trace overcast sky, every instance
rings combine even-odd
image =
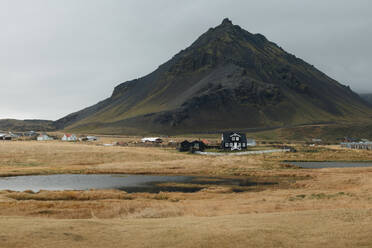
[[[219,25],[224,17],[230,18],[232,22],[253,33],[261,33],[283,48],[308,62],[343,84],[350,85],[355,92],[372,92],[372,78],[371,74],[372,62],[372,0],[366,0],[189,0],[185,1],[163,0],[0,0],[0,118],[37,118],[54,120],[93,104],[110,96],[115,86],[122,82],[143,76],[151,72],[178,52],[188,46],[209,28]]]

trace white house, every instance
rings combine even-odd
[[[62,136],[62,141],[77,141],[77,138],[75,134],[64,134],[63,138]]]
[[[95,136],[84,136],[86,137],[81,137],[80,136],[79,141],[86,141],[93,142],[91,141],[96,141],[99,139]]]
[[[247,146],[251,146],[252,147],[257,145],[255,140],[253,139],[247,139]]]
[[[42,134],[37,137],[37,141],[47,141],[52,140],[54,139],[50,137],[46,134]]]
[[[99,139],[95,136],[87,136],[86,139],[87,137],[87,141],[96,141]]]
[[[142,138],[141,141],[141,142],[146,143],[162,143],[163,141],[161,138],[157,137],[144,137],[146,138]]]
[[[12,140],[14,137],[10,134],[12,133],[5,134],[7,133],[0,133],[0,140]]]

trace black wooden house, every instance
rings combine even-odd
[[[227,150],[242,150],[247,149],[247,138],[245,134],[237,132],[224,132],[222,135],[222,137],[221,148]]]
[[[207,147],[207,146],[203,141],[197,140],[190,142],[186,140],[182,142],[181,142],[179,146],[179,151],[183,152],[190,151],[190,152],[197,151],[204,151]]]

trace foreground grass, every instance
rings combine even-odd
[[[372,238],[370,234],[372,230],[372,210],[341,210],[325,210],[256,214],[245,214],[204,218],[200,217],[184,217],[156,219],[123,219],[103,220],[99,219],[83,220],[57,220],[51,221],[44,219],[34,218],[0,217],[0,247],[56,247],[144,247],[265,247],[333,247],[337,248],[344,247],[372,247]]]
[[[104,147],[86,144],[75,144],[56,142],[0,142],[0,175],[67,173],[126,173],[181,174],[246,177],[279,181],[278,186],[266,187],[235,194],[231,187],[223,185],[210,185],[195,193],[174,193],[162,192],[158,194],[140,193],[128,194],[122,191],[112,190],[19,192],[0,191],[0,247],[134,247],[372,247],[372,168],[318,169],[314,170],[286,167],[282,161],[372,161],[371,151],[360,151],[341,149],[335,146],[313,147],[294,145],[298,153],[256,155],[239,157],[208,157],[179,153],[172,149],[129,147]]]

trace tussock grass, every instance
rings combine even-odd
[[[83,201],[98,200],[113,199],[117,199],[130,200],[134,197],[122,191],[114,190],[101,190],[79,191],[71,191],[65,190],[67,191],[42,191],[35,193],[31,191],[19,192],[13,192],[7,195],[9,198],[17,200],[26,200],[49,201]]]
[[[264,247],[293,247],[310,244],[306,247],[369,247],[372,241],[370,237],[372,193],[372,168],[305,169],[288,168],[280,165],[285,161],[372,161],[372,153],[368,151],[348,150],[330,146],[310,148],[302,145],[294,145],[298,153],[272,154],[237,157],[205,157],[179,153],[174,150],[146,147],[101,147],[93,145],[52,142],[48,143],[28,142],[0,142],[0,175],[67,173],[115,173],[204,175],[253,178],[263,182],[278,181],[278,185],[237,193],[233,187],[210,185],[207,179],[200,186],[201,190],[195,193],[163,192],[158,194],[144,193],[128,193],[113,190],[20,192],[0,191],[0,247],[41,247],[53,244],[64,246],[113,247],[119,243],[134,247],[138,246],[138,239],[152,247],[192,247],[203,243],[205,247],[251,246]],[[35,166],[27,165],[35,162]]]

